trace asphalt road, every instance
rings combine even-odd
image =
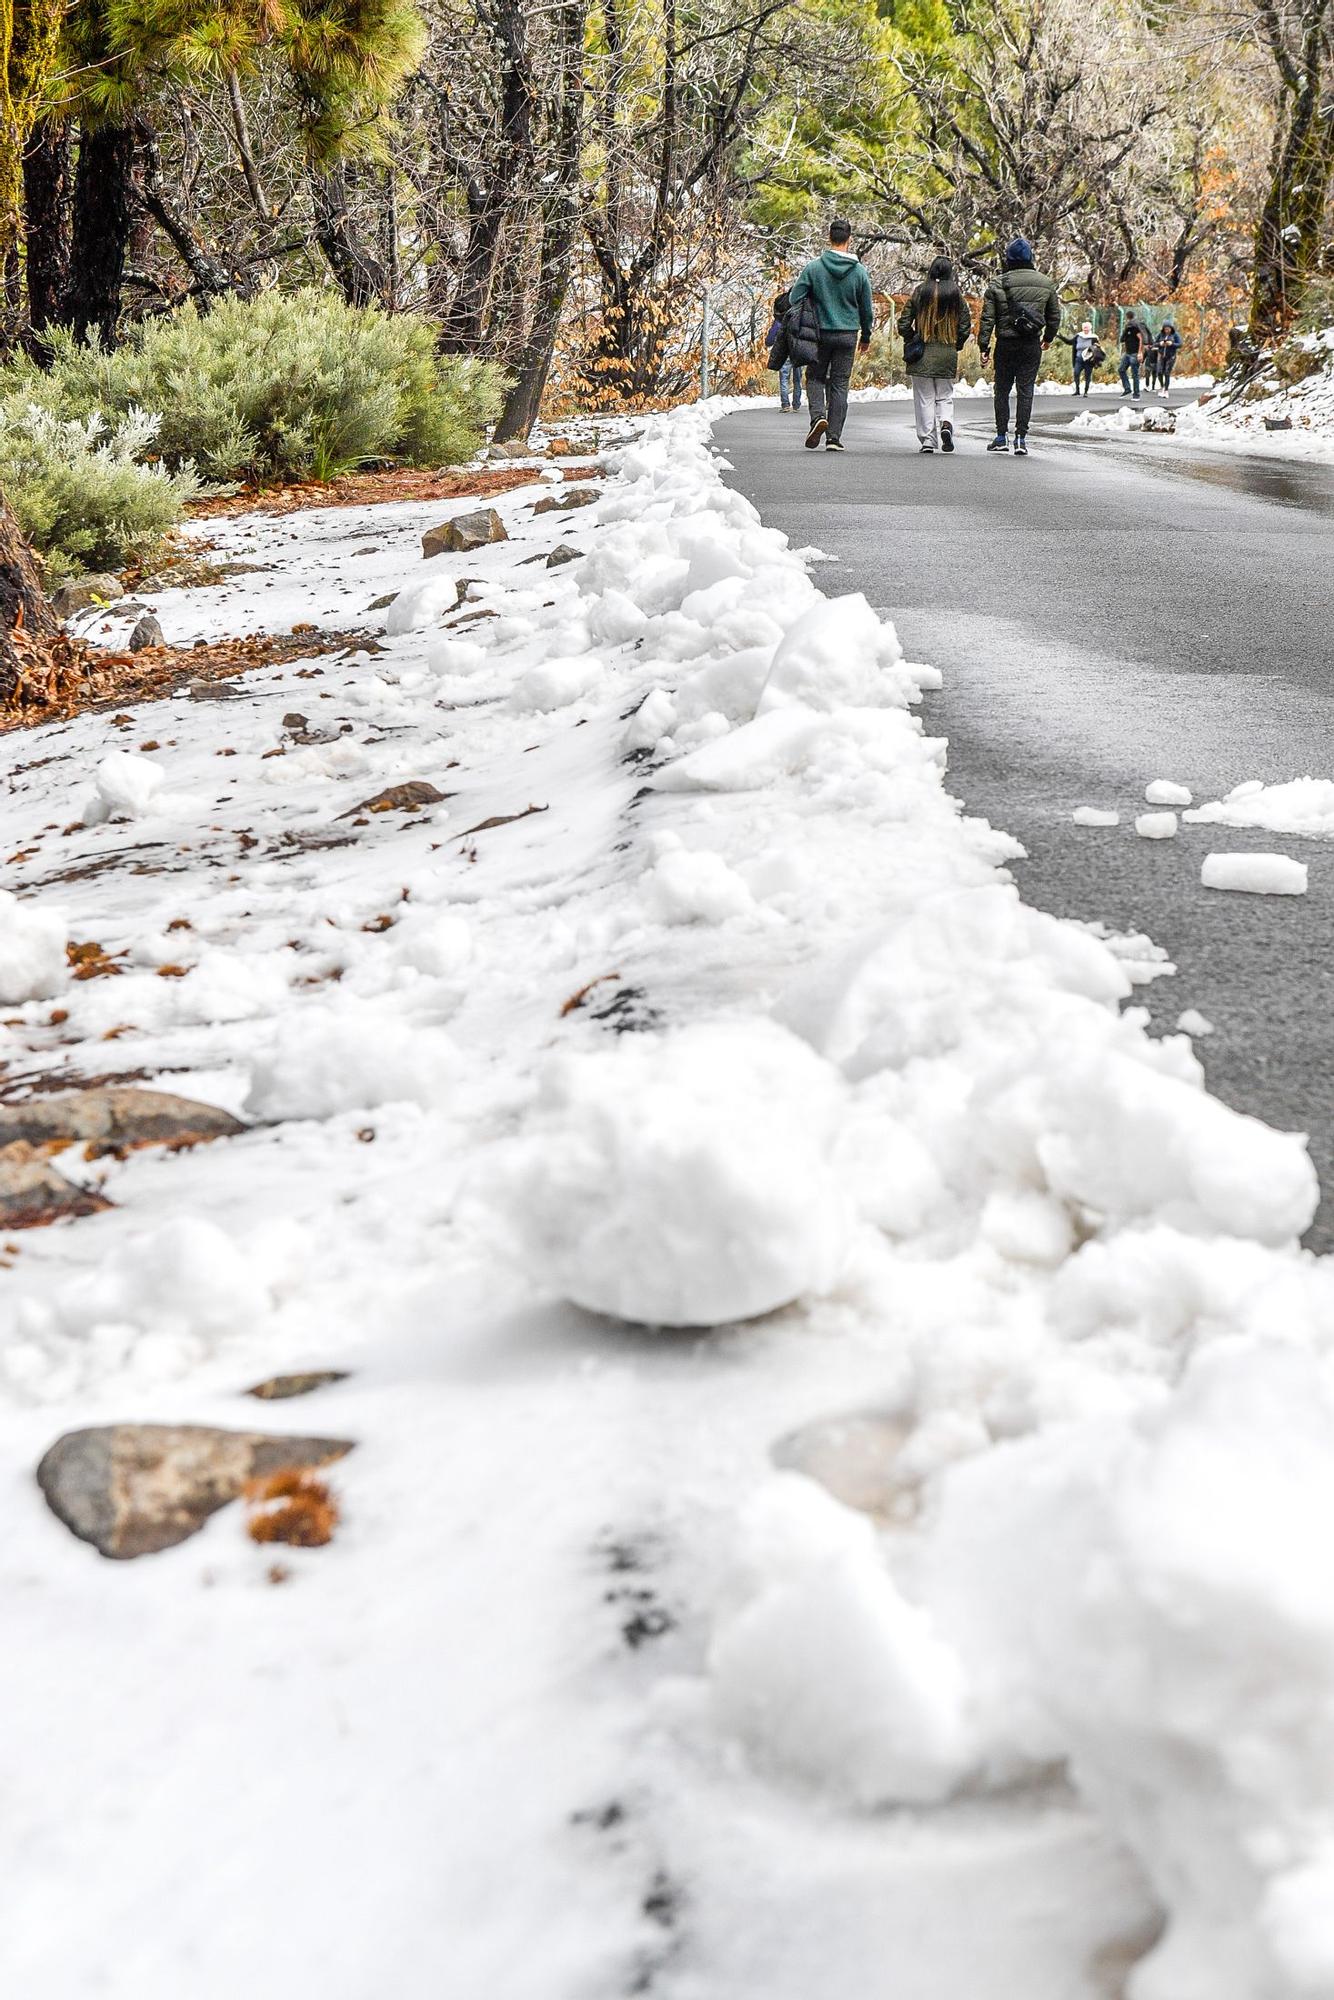
[[[773,525],[839,559],[814,573],[829,593],[859,590],[895,620],[906,654],[941,667],[945,686],[923,704],[928,729],[949,738],[949,787],[973,811],[1020,838],[1030,857],[1013,868],[1026,900],[1062,916],[1101,920],[1119,932],[1147,932],[1179,969],[1136,992],[1163,1029],[1192,1007],[1215,1025],[1195,1046],[1216,1094],[1280,1128],[1307,1131],[1325,1195],[1309,1244],[1334,1247],[1334,843],[1184,823],[1174,841],[1144,841],[1132,829],[1148,781],[1163,776],[1191,787],[1197,803],[1218,798],[1239,781],[1334,775],[1334,468],[1193,453],[1173,440],[1071,433],[1074,399],[1039,397],[1026,462],[983,452],[992,431],[989,402],[960,400],[956,454],[918,454],[909,404],[853,404],[842,456],[802,450],[806,418],[760,411],[725,419],[716,436],[736,469],[731,477]],[[1310,892],[1302,899],[1203,890],[1200,861],[1216,849],[1285,851],[1309,863]],[[1070,813],[1080,803],[1118,808],[1123,824],[1107,832],[1076,827]],[[1087,408],[1120,408],[1117,392],[1095,392]]]

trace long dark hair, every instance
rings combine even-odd
[[[916,291],[913,298],[914,315],[918,332],[925,341],[942,340],[953,341],[957,339],[964,307],[964,301],[951,264],[945,257],[937,257],[930,266],[926,278]]]

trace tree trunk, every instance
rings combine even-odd
[[[36,562],[4,497],[0,493],[0,707],[14,706],[30,688],[39,700],[49,698],[52,678],[66,649],[62,630],[45,594]]]
[[[30,328],[38,332],[59,321],[69,279],[70,171],[70,131],[67,124],[45,123],[24,158],[26,229],[26,264]]]
[[[563,0],[559,25],[560,58],[551,113],[557,144],[549,176],[553,188],[544,206],[542,238],[536,295],[528,333],[513,367],[513,381],[495,432],[496,441],[526,439],[539,413],[570,278],[572,253],[580,221],[579,170],[583,131],[583,101],[581,68],[587,0]]]
[[[1286,333],[1301,304],[1306,286],[1320,262],[1326,201],[1334,171],[1334,136],[1315,96],[1294,104],[1290,123],[1276,152],[1272,182],[1257,227],[1249,327],[1250,338],[1258,344],[1268,344]]]
[[[96,335],[108,346],[115,344],[127,247],[134,213],[133,184],[135,141],[133,130],[122,125],[81,130],[74,195],[69,284],[61,317],[81,341]]]
[[[314,199],[317,241],[348,305],[365,307],[382,302],[386,292],[386,275],[382,264],[361,238],[350,209],[347,167],[341,163],[322,170],[311,169],[310,182]]]

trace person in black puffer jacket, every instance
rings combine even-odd
[[[1014,454],[1027,455],[1027,435],[1036,380],[1043,352],[1059,333],[1061,314],[1059,296],[1052,280],[1035,269],[1032,246],[1020,236],[1006,247],[1001,275],[988,286],[984,299],[978,338],[984,361],[994,337],[996,346],[994,393],[996,435],[988,451],[1007,451],[1011,391],[1016,395]]]

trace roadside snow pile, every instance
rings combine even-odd
[[[1178,434],[1191,443],[1262,451],[1272,455],[1334,459],[1334,327],[1315,334],[1295,336],[1269,357],[1261,373],[1234,397],[1226,388],[1179,412]]]
[[[1,1560],[24,1726],[11,1749],[21,1834],[1,1856],[22,1932],[7,1942],[17,1986],[57,2000],[163,1992],[224,2000],[263,1962],[272,1987],[356,2000],[384,1985],[559,2000],[600,1992],[852,1994],[908,1955],[911,1992],[954,1993],[961,1876],[990,1862],[1036,1795],[1044,1830],[1021,1864],[1044,1881],[1065,1814],[1070,1879],[1106,1881],[1111,1840],[1129,1848],[1169,1920],[1164,1942],[1134,1975],[1138,2000],[1291,2000],[1326,1990],[1334,1597],[1319,1539],[1329,1512],[1334,1281],[1296,1246],[1318,1196],[1306,1148],[1211,1099],[1186,1036],[1154,1039],[1129,995],[1155,949],[1028,910],[1003,871],[1017,844],[959,809],[915,704],[935,684],[859,594],[824,600],[801,559],[719,476],[708,405],[655,420],[593,471],[604,491],[575,516],[533,513],[539,483],[497,497],[509,540],[421,565],[429,504],[227,524],[231,549],[319,555],[323,592],[357,559],[401,585],[372,647],[252,674],[224,709],[173,696],[136,719],[155,756],[107,751],[100,716],[51,724],[0,804],[19,900],[0,903],[6,1063],[23,1084],[168,1076],[256,1122],[226,1141],[74,1164],[114,1206],[26,1239],[0,1327],[0,1425],[15,1499]],[[19,1494],[58,1420],[256,1421],[238,1392],[262,1373],[336,1365],[347,1533],[280,1580],[229,1515],[119,1583]],[[1083,1932],[1002,1899],[969,1964],[1010,1953],[986,2000],[1087,2000],[1092,1954],[1122,1935],[1082,1885]],[[763,1472],[780,1440],[839,1412],[876,1418],[876,1503],[856,1512],[802,1471]],[[123,1800],[170,1735],[170,1771],[125,1886]],[[304,1837],[245,1871],[255,1823],[276,1824],[299,1794]],[[917,1847],[947,1915],[922,1943]],[[272,575],[228,582],[258,630]],[[71,777],[96,771],[87,824],[60,810]],[[858,1815],[897,1803],[940,1808],[908,1829]],[[1041,1785],[1065,1768],[1098,1826]],[[125,1673],[142,1619],[156,1672]],[[94,946],[65,990],[65,936]],[[366,1867],[366,1809],[393,1788]],[[253,1746],[254,1785],[236,1788],[235,1744]]]

